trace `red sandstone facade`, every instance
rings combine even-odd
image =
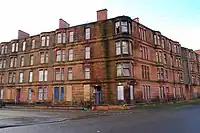
[[[49,32],[44,32],[38,35],[32,36],[20,30],[18,39],[13,40],[9,42],[1,42],[0,69],[0,79],[1,99],[7,101],[31,103],[38,102],[47,102],[65,104],[77,104],[91,102],[94,104],[108,104],[131,103],[134,101],[145,101],[160,100],[162,101],[174,99],[188,99],[192,97],[193,91],[189,91],[187,86],[184,82],[184,69],[182,64],[181,47],[179,43],[164,36],[159,31],[155,31],[139,23],[139,18],[133,19],[126,16],[121,16],[107,20],[107,10],[97,11],[97,22],[70,27],[70,25],[60,18],[59,29]]]

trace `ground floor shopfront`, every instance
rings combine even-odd
[[[94,84],[79,84],[57,85],[51,85],[29,86],[7,87],[1,88],[0,94],[1,92],[0,98],[6,101],[11,101],[17,103],[23,102],[24,103],[45,102],[49,102],[53,104],[82,104],[88,102],[95,104],[131,104],[136,101],[141,101],[141,102],[157,100],[163,101],[173,99],[190,99],[193,97],[197,97],[198,93],[200,89],[198,86],[191,86],[189,87],[183,84],[170,84],[154,82],[146,82],[142,81],[134,82],[121,81],[119,82],[102,83]]]

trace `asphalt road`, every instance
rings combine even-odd
[[[121,132],[130,133],[200,133],[200,107],[192,107],[188,108],[175,110],[151,110],[139,112],[119,113],[113,113],[105,116],[101,116],[92,118],[87,118],[72,120],[68,120],[61,122],[50,123],[16,127],[4,128],[0,129],[0,133],[98,133],[123,133]]]

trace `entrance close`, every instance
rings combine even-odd
[[[21,89],[17,89],[16,92],[16,102],[19,103],[20,101],[20,96],[21,98],[20,94],[21,96],[20,92],[21,94]]]
[[[95,100],[95,104],[101,104],[102,88],[100,86],[96,86],[94,87],[95,91],[94,89],[95,93],[94,94]]]

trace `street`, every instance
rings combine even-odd
[[[94,115],[97,113],[93,113],[93,118],[89,113],[79,112],[79,116],[86,116],[84,117],[75,117],[78,119],[68,119],[72,113],[74,115],[78,112],[62,112],[58,114],[58,112],[42,113],[37,112],[38,118],[44,116],[52,119],[57,117],[58,121],[54,121],[49,123],[33,123],[30,125],[25,125],[13,127],[1,128],[0,133],[46,133],[44,132],[51,133],[97,133],[95,132],[104,133],[120,133],[124,132],[129,133],[196,133],[200,132],[199,124],[200,122],[200,117],[199,113],[200,111],[200,107],[197,106],[181,109],[162,110],[156,109],[150,109],[138,111],[127,111],[105,112],[100,112],[99,115]],[[62,117],[67,119],[61,119]]]

